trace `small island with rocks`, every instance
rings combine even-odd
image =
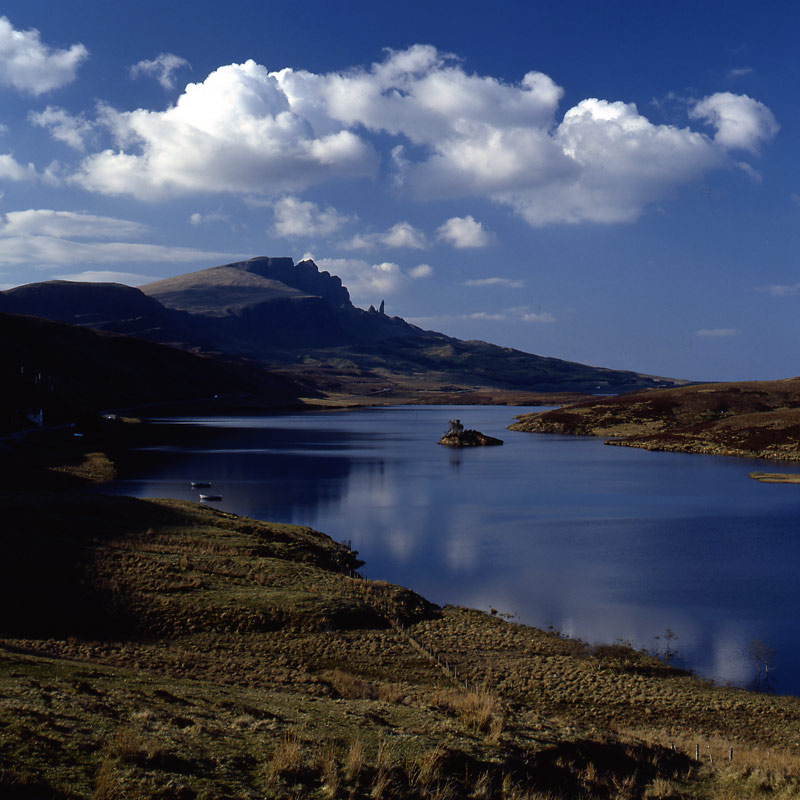
[[[504,444],[502,440],[494,437],[488,436],[478,431],[470,429],[465,429],[463,425],[459,419],[449,420],[450,428],[446,434],[439,440],[438,444],[450,447],[496,446]]]

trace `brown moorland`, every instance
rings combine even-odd
[[[509,427],[513,430],[613,437],[607,444],[661,450],[795,461],[800,459],[800,377],[786,380],[708,384],[645,391],[588,400],[547,412],[522,415]]]
[[[120,436],[119,425],[75,439],[58,432],[8,446],[0,458],[4,472],[0,615],[0,797],[36,799],[187,798],[648,798],[653,800],[797,797],[800,793],[800,700],[714,685],[622,643],[592,645],[465,608],[437,607],[405,588],[358,577],[358,554],[309,528],[260,522],[187,502],[103,497],[89,491],[88,479],[109,474],[107,435]]]

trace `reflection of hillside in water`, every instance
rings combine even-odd
[[[383,473],[384,461],[373,454],[368,435],[317,429],[223,428],[183,425],[158,425],[157,429],[158,445],[141,442],[141,448],[127,454],[119,464],[119,478],[110,488],[117,493],[129,493],[138,496],[167,496],[196,500],[199,492],[188,485],[194,480],[212,482],[212,491],[224,497],[215,507],[235,509],[237,513],[278,521],[297,521],[298,515],[311,520],[321,507],[341,502],[354,469],[373,474]]]

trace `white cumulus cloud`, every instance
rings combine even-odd
[[[492,237],[481,222],[475,220],[472,216],[454,217],[449,219],[437,229],[437,237],[448,242],[457,248],[480,248],[489,245]]]
[[[48,106],[41,112],[31,112],[29,119],[34,125],[49,129],[51,136],[55,139],[64,143],[77,150],[84,150],[86,137],[92,132],[94,125],[82,115],[72,115],[63,108]]]
[[[189,84],[174,105],[162,111],[101,109],[98,120],[115,138],[115,147],[87,156],[73,179],[85,188],[109,194],[130,194],[147,199],[193,193],[234,192],[250,197],[279,197],[328,180],[386,176],[396,189],[415,199],[482,197],[507,206],[533,226],[590,221],[600,223],[630,222],[676,187],[698,179],[709,170],[734,167],[727,152],[735,147],[753,153],[777,131],[777,122],[768,107],[745,95],[718,92],[693,106],[689,116],[715,128],[713,137],[700,130],[650,122],[632,103],[587,97],[559,115],[563,89],[542,72],[530,71],[515,82],[467,72],[457,59],[428,45],[415,45],[401,51],[387,50],[382,60],[367,67],[323,73],[287,68],[272,72],[253,61],[219,67],[202,82]],[[428,246],[424,235],[405,222],[387,232],[360,234],[348,244],[353,248]],[[489,233],[472,217],[454,217],[438,230],[440,238],[460,248],[487,245]],[[381,155],[388,169],[378,170]]]
[[[426,249],[429,245],[426,235],[421,231],[406,221],[401,221],[382,232],[363,233],[357,234],[348,241],[340,244],[344,249],[353,250],[372,250],[382,246],[394,248]]]
[[[192,67],[186,59],[171,53],[162,53],[152,60],[143,60],[130,67],[130,74],[132,78],[137,78],[142,75],[153,76],[165,90],[174,89],[175,81],[174,74],[177,70]]]
[[[561,173],[519,188],[497,193],[495,199],[509,205],[533,226],[562,222],[573,223],[588,221],[607,223],[634,221],[647,206],[673,187],[689,181],[711,168],[722,164],[724,158],[704,134],[665,125],[655,125],[640,114],[634,104],[587,98],[567,111],[553,134],[553,142],[570,165]]]
[[[40,32],[35,29],[24,31],[16,30],[6,16],[1,16],[0,21],[0,84],[14,88],[20,91],[38,95],[55,89],[74,81],[79,65],[88,57],[88,50],[81,44],[74,44],[68,49],[52,49],[41,41]]]
[[[410,269],[409,272],[410,277],[414,279],[418,279],[430,277],[434,271],[431,265],[423,263],[416,266]]]
[[[274,218],[274,231],[276,235],[286,237],[299,237],[328,236],[337,231],[351,220],[348,216],[340,213],[331,207],[322,209],[316,204],[309,201],[303,201],[293,196],[287,196],[275,201],[273,206]]]
[[[703,120],[716,129],[714,140],[726,149],[743,149],[756,154],[760,145],[773,137],[779,131],[779,126],[772,112],[768,107],[746,95],[736,95],[729,92],[722,92],[710,96],[697,103],[689,113],[692,118]]]
[[[16,181],[34,180],[38,177],[34,165],[30,163],[26,165],[21,164],[15,160],[11,154],[0,154],[0,179],[6,179]]]
[[[382,237],[382,242],[389,247],[402,248],[425,249],[428,245],[425,235],[415,228],[409,222],[400,222],[391,227]]]
[[[358,177],[373,174],[378,160],[372,145],[344,128],[316,130],[310,120],[297,113],[275,74],[251,60],[218,68],[201,83],[189,84],[174,106],[160,112],[141,109],[122,113],[106,106],[101,119],[117,139],[118,148],[92,154],[84,160],[74,180],[85,188],[109,194],[131,194],[147,200],[189,193],[223,192],[273,194],[299,189],[336,176]]]
[[[383,297],[395,294],[408,286],[411,281],[429,276],[433,271],[429,264],[421,264],[409,270],[402,269],[397,263],[389,262],[371,263],[362,259],[336,258],[313,258],[320,268],[339,276],[349,291],[355,305],[377,305]],[[314,257],[308,254],[304,258]]]

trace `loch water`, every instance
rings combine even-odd
[[[102,490],[132,496],[199,499],[189,481],[209,481],[222,499],[215,507],[260,519],[311,526],[360,551],[366,576],[410,587],[434,602],[465,605],[510,615],[524,623],[553,628],[590,642],[626,640],[640,647],[664,649],[667,628],[679,637],[670,644],[690,669],[721,682],[748,685],[755,673],[747,646],[757,638],[775,649],[776,690],[800,695],[800,642],[796,615],[800,612],[800,486],[765,484],[747,478],[752,470],[800,472],[800,465],[720,457],[654,452],[604,445],[601,439],[512,432],[504,428],[529,408],[404,406],[346,411],[287,413],[258,417],[164,420],[158,445],[135,451],[117,479]],[[452,418],[506,442],[503,446],[454,450],[436,444]]]

